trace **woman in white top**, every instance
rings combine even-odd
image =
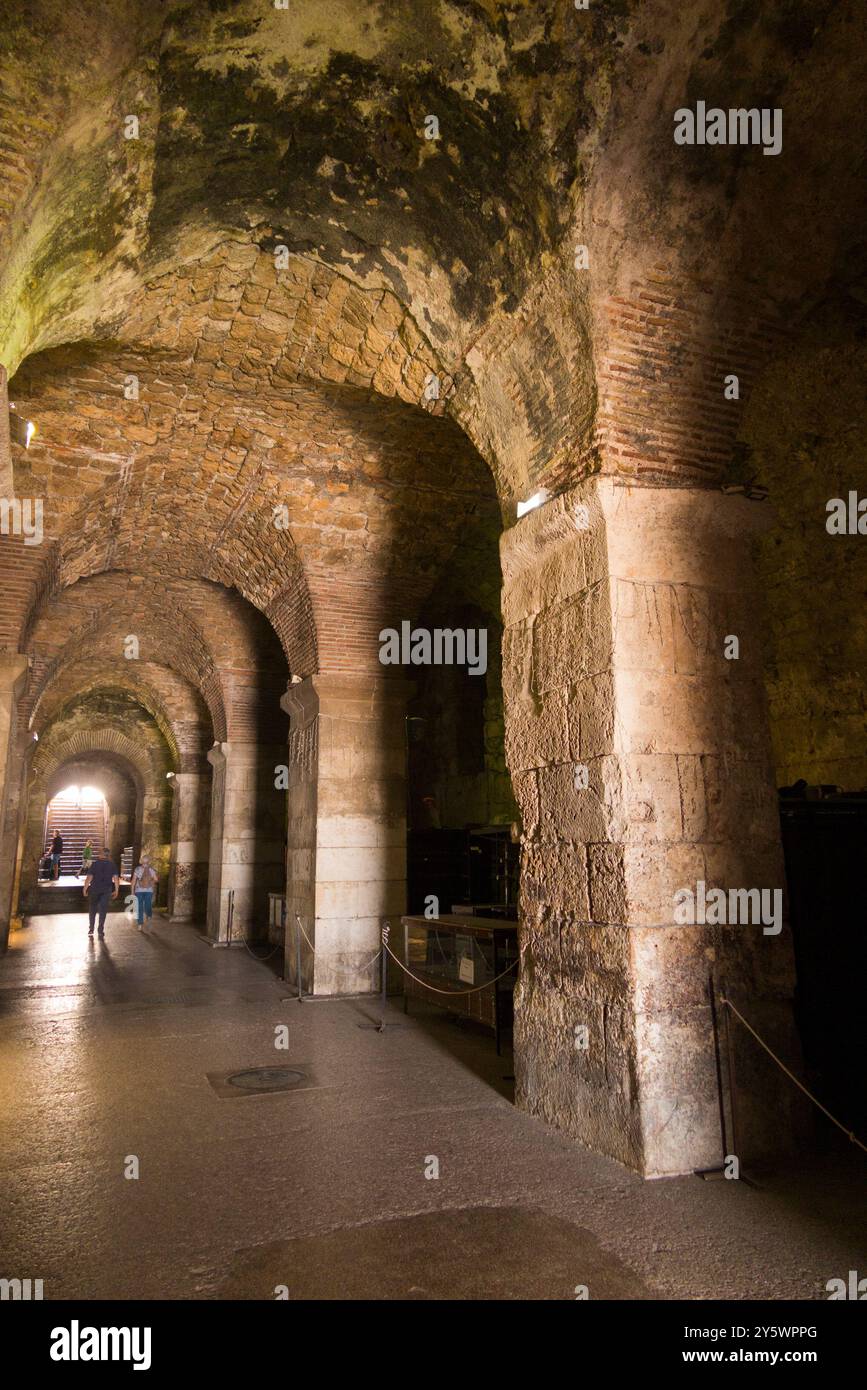
[[[145,928],[150,926],[152,919],[154,891],[158,880],[158,876],[151,865],[148,854],[142,854],[140,862],[133,874],[131,887],[137,901],[138,915],[138,930],[141,931]]]

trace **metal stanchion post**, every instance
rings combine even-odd
[[[738,1178],[745,1186],[754,1188],[758,1186],[743,1170],[738,1153],[736,1130],[736,1086],[731,1038],[730,1010],[726,1008],[725,1031],[728,1093],[730,1112],[730,1150],[725,1117],[725,1107],[722,1083],[722,1067],[719,1046],[718,1019],[716,1005],[717,995],[714,985],[713,972],[709,972],[708,992],[715,1050],[716,1070],[719,1098],[720,1120],[723,1160],[720,1165],[694,1170],[695,1175],[705,1179],[711,1176],[727,1176],[727,1164],[730,1157],[735,1157],[739,1164]],[[728,1001],[728,993],[724,979],[719,980],[719,999],[725,1005]]]
[[[229,890],[229,900],[227,920],[227,945],[231,945],[233,930],[234,904],[234,888]]]
[[[388,919],[383,919],[381,930],[381,948],[379,952],[374,954],[365,964],[365,968],[374,966],[378,954],[380,961],[380,1018],[377,1023],[372,1020],[359,1023],[357,1027],[382,1033],[386,1030],[386,1017],[388,974],[388,945],[390,926]],[[388,1028],[392,1029],[406,1026],[401,1023],[391,1022]]]
[[[390,931],[390,924],[387,920],[383,923],[381,937],[382,941],[381,956],[381,1018],[378,1031],[382,1032],[386,1029],[385,1014],[387,1003],[387,944]]]
[[[297,998],[299,1003],[303,1002],[302,981],[302,973],[301,941],[302,933],[301,922],[299,914],[295,912],[296,926],[296,970]]]
[[[727,1139],[724,1095],[721,1063],[719,1030],[713,972],[709,970],[708,981],[708,994],[712,1034],[713,1038],[720,1124],[722,1155],[722,1162],[708,1167],[694,1170],[695,1175],[705,1178],[724,1174],[726,1161],[729,1152]]]

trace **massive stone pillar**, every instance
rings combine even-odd
[[[172,859],[169,880],[168,904],[171,919],[176,922],[203,921],[206,917],[209,855],[210,779],[206,770],[178,772],[172,779],[173,798],[171,847]]]
[[[225,742],[214,745],[207,755],[214,770],[212,787],[207,924],[208,935],[215,941],[229,941],[230,903],[232,907],[231,940],[266,938],[267,934],[269,892],[283,891],[283,845],[282,796],[275,790],[275,766],[284,755],[283,750],[269,745]]]
[[[290,716],[287,869],[286,975],[295,982],[295,912],[299,913],[316,955],[303,943],[302,972],[305,990],[319,995],[367,993],[378,987],[378,966],[370,963],[379,945],[383,918],[391,918],[395,952],[399,953],[399,915],[405,911],[406,868],[405,707],[412,686],[402,680],[385,678],[380,673],[314,675],[290,687],[281,704]]]
[[[15,705],[23,687],[27,669],[27,657],[21,654],[0,654],[0,846],[3,852],[0,867],[0,950],[5,950],[8,938],[12,894],[17,854],[20,807],[20,786],[24,776],[23,750],[16,742]]]
[[[522,518],[502,539],[507,756],[523,818],[522,885],[522,972],[516,999],[516,1071],[518,1104],[648,1176],[679,1173],[720,1162],[721,1150],[716,1048],[707,983],[725,987],[752,1024],[786,1060],[796,1055],[792,1018],[793,964],[788,926],[775,935],[760,922],[715,923],[716,910],[692,925],[682,925],[686,889],[699,909],[712,888],[783,890],[784,874],[761,667],[762,652],[751,566],[751,535],[767,514],[761,506],[709,491],[628,486],[608,478],[594,480]],[[743,1163],[763,1157],[794,1129],[793,1090],[736,1022],[732,1024],[737,1155]],[[722,1071],[730,1150],[732,1113],[724,1045]]]

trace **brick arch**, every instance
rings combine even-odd
[[[154,754],[144,756],[140,745],[119,729],[110,725],[89,730],[79,730],[57,744],[50,740],[40,740],[30,765],[35,778],[48,778],[64,763],[94,752],[105,752],[123,758],[135,771],[144,786],[160,773],[172,770],[173,759],[168,749],[164,758],[159,760]]]
[[[140,689],[134,696],[135,702],[150,715],[166,744],[174,768],[180,765],[180,750],[172,727],[159,703],[148,697],[145,691]],[[97,695],[101,692],[110,692],[112,688],[110,683],[95,681],[90,687],[83,687],[76,691],[77,697],[88,694]]]
[[[292,253],[285,267],[275,265],[275,239],[262,245],[233,238],[216,243],[203,258],[181,261],[142,288],[129,304],[122,329],[121,346],[168,352],[241,378],[251,375],[275,387],[297,379],[353,386],[402,399],[441,414],[454,385],[444,363],[410,311],[384,283],[363,286],[351,273],[304,254]],[[440,398],[425,399],[425,383],[432,372],[440,378]]]
[[[187,603],[155,580],[130,584],[128,577],[116,574],[95,576],[44,600],[39,617],[31,623],[29,649],[33,659],[28,685],[19,712],[23,728],[47,690],[68,665],[87,659],[97,663],[105,659],[109,641],[120,656],[124,637],[131,631],[142,640],[140,659],[150,659],[176,674],[199,692],[207,708],[216,738],[226,738],[226,712],[223,687],[208,638]],[[104,615],[107,606],[112,616],[107,621]]]
[[[170,327],[183,334],[208,283],[208,260],[216,243],[226,262],[214,301],[229,305],[254,237],[268,253],[281,241],[296,249],[284,274],[291,286],[326,310],[342,307],[341,294],[396,295],[441,336],[463,318],[473,332],[483,311],[515,295],[529,265],[545,256],[578,189],[578,171],[593,149],[594,122],[606,81],[589,101],[590,75],[601,64],[608,78],[607,27],[599,25],[577,46],[567,12],[548,0],[537,16],[538,34],[563,65],[541,96],[535,62],[528,62],[526,17],[480,14],[471,26],[474,57],[461,0],[443,0],[436,17],[437,51],[446,69],[436,78],[427,29],[392,14],[359,15],[356,34],[340,28],[337,50],[317,28],[290,44],[260,16],[244,48],[245,106],[269,108],[254,113],[260,137],[246,147],[232,127],[239,49],[216,14],[189,8],[180,27],[146,4],[134,4],[136,23],[107,19],[97,43],[85,45],[59,6],[50,58],[23,33],[15,49],[30,80],[11,84],[27,115],[27,140],[10,162],[27,200],[19,206],[0,204],[0,232],[6,217],[23,240],[25,208],[33,225],[14,280],[31,290],[8,335],[11,348],[50,334],[52,300],[85,337],[135,296],[143,278],[158,286],[168,262],[191,266]],[[305,311],[298,349],[326,372],[356,367],[359,345],[342,335],[339,355],[320,343],[319,315]],[[116,152],[120,91],[146,105],[132,180]],[[70,170],[104,191],[106,205],[122,207],[124,236],[110,237],[96,208],[78,206]],[[421,129],[428,102],[444,103],[444,140],[431,145]],[[185,83],[210,92],[206,110],[187,110]],[[575,130],[574,91],[584,91],[582,136]],[[9,111],[8,128],[18,145],[20,112]],[[34,262],[44,270],[39,294],[30,289]],[[71,100],[87,119],[71,122],[66,105]],[[353,327],[362,314],[353,301],[346,316]],[[306,126],[309,110],[311,129],[302,141],[293,134]],[[37,0],[37,13],[54,5],[54,0]]]
[[[240,244],[236,236],[213,246],[203,258],[180,263],[141,290],[122,326],[118,350],[179,355],[194,372],[203,365],[220,376],[229,392],[256,381],[259,389],[276,393],[295,381],[356,389],[399,400],[435,417],[452,416],[490,469],[501,505],[508,511],[552,454],[559,472],[593,448],[588,419],[595,405],[587,308],[576,300],[574,279],[563,256],[555,258],[555,269],[533,283],[512,314],[495,317],[468,346],[460,341],[459,324],[452,335],[439,335],[437,347],[422,325],[421,306],[410,307],[384,284],[362,285],[352,273],[303,254],[291,254],[286,269],[276,270],[272,245]]]
[[[810,120],[791,127],[795,154],[784,180],[774,160],[763,163],[761,196],[749,164],[718,157],[718,175],[699,178],[669,140],[660,148],[660,82],[648,82],[645,56],[666,29],[666,54],[680,54],[673,72],[659,66],[673,106],[695,62],[710,83],[727,81],[728,42],[715,42],[726,20],[709,8],[699,26],[687,16],[622,14],[618,38],[603,24],[590,26],[578,48],[569,40],[569,10],[547,0],[537,17],[559,59],[541,98],[519,11],[497,20],[497,101],[468,101],[461,81],[447,80],[453,125],[450,141],[433,149],[418,141],[415,91],[431,61],[423,43],[398,46],[414,77],[406,92],[387,43],[359,81],[385,81],[378,116],[393,126],[377,152],[389,172],[375,198],[353,174],[334,203],[325,196],[332,176],[318,169],[299,200],[234,198],[249,172],[215,99],[204,133],[181,107],[162,122],[159,71],[189,77],[205,43],[228,60],[232,48],[210,26],[154,44],[160,18],[151,14],[119,33],[106,21],[152,111],[151,134],[140,143],[139,180],[119,185],[116,140],[91,138],[85,152],[63,106],[73,96],[103,134],[116,120],[104,49],[93,51],[55,15],[60,50],[47,54],[23,26],[7,59],[34,76],[2,110],[6,183],[22,195],[0,204],[0,235],[13,229],[21,243],[2,288],[11,307],[0,316],[10,368],[29,351],[63,340],[107,337],[126,316],[123,338],[212,364],[226,379],[288,377],[347,383],[418,402],[419,373],[440,368],[456,381],[455,413],[494,471],[504,505],[544,480],[559,489],[598,467],[651,480],[716,482],[737,411],[719,413],[713,338],[731,355],[744,351],[746,375],[773,335],[773,316],[746,302],[720,318],[710,280],[731,291],[756,267],[781,305],[806,302],[860,258],[864,190],[844,140],[815,141]],[[784,29],[755,43],[759,14],[743,27],[737,65],[747,88],[771,69],[793,108],[807,110],[832,57],[853,49],[842,10],[792,64]],[[66,171],[83,166],[124,203],[126,235],[104,247],[101,226],[62,214],[79,200]],[[264,132],[289,97],[264,28],[248,53],[250,92],[270,91],[276,102]],[[858,84],[836,83],[828,95],[829,130],[850,130],[858,113]],[[829,232],[811,258],[794,251],[804,206],[822,210]],[[449,242],[450,223],[463,225],[469,173],[474,234],[460,253]],[[291,98],[302,102],[310,54],[278,66],[300,85]],[[274,148],[275,167],[292,181],[303,151]],[[592,267],[583,281],[570,263],[576,240],[590,243]],[[171,155],[176,140],[184,146],[182,218]],[[454,198],[427,200],[431,179],[445,169]],[[210,156],[224,139],[230,179],[215,180]],[[283,270],[273,264],[282,225],[293,252]],[[576,129],[574,91],[595,88]],[[322,154],[343,178],[352,164],[334,158],[322,133]],[[209,195],[190,207],[198,163]],[[49,62],[61,63],[64,82],[38,80]],[[69,142],[70,159],[58,158],[58,141]],[[222,81],[217,62],[203,83]],[[483,20],[478,42],[495,41]],[[501,120],[510,103],[521,119]],[[695,409],[696,391],[709,409]]]
[[[174,669],[192,684],[196,682],[209,712],[216,737],[226,737],[226,720],[222,690],[218,674],[209,662],[203,671],[197,670],[195,663],[184,650],[178,637],[166,641],[162,633],[139,622],[137,636],[161,652],[162,662],[169,670]],[[65,648],[46,665],[37,669],[32,691],[35,706],[68,664],[90,658],[98,661],[104,653],[106,639],[113,636],[119,648],[128,624],[121,623],[108,631],[98,619],[73,634]]]
[[[245,743],[267,733],[282,738],[280,700],[290,674],[279,639],[294,632],[286,622],[278,635],[267,617],[235,591],[209,581],[193,579],[163,583],[116,571],[90,577],[62,591],[32,626],[32,664],[27,688],[19,704],[19,726],[25,730],[36,706],[59,680],[62,686],[70,667],[92,688],[106,667],[106,650],[122,652],[122,640],[132,629],[141,642],[140,661],[164,673],[156,679],[163,686],[181,679],[207,708],[211,742],[234,739]],[[114,661],[122,672],[122,685],[135,691],[138,663]],[[162,707],[159,698],[149,705],[153,713]],[[304,646],[288,644],[303,657]],[[315,643],[308,639],[306,651],[315,650]],[[107,608],[112,620],[102,617]]]
[[[157,567],[174,578],[204,580],[235,589],[254,606],[261,606],[261,593],[295,571],[299,561],[290,530],[272,525],[272,509],[282,500],[273,479],[255,479],[249,484],[239,478],[229,507],[222,505],[227,486],[219,488],[219,496],[210,493],[191,450],[189,471],[174,480],[174,490],[166,492],[169,483],[153,489],[153,455],[131,457],[128,463],[108,470],[99,486],[55,519],[62,529],[57,548],[55,591],[109,571],[139,572],[139,553],[146,548]],[[226,444],[226,484],[236,470],[236,460],[228,457],[234,451]],[[114,512],[117,520],[110,531],[105,527],[103,517]]]
[[[45,728],[57,719],[65,705],[72,699],[102,692],[124,692],[152,716],[176,757],[182,758],[202,753],[215,741],[208,710],[198,691],[170,668],[140,661],[135,671],[130,671],[128,662],[101,663],[97,671],[85,657],[70,661],[57,672],[54,681],[42,691],[31,716],[31,728],[41,736]]]
[[[233,589],[273,621],[292,672],[305,674],[319,666],[318,603],[310,588],[323,574],[344,571],[343,588],[357,573],[387,572],[398,591],[419,585],[429,587],[480,507],[497,510],[489,470],[457,424],[405,401],[335,383],[313,393],[309,387],[253,398],[247,389],[221,383],[204,436],[177,440],[171,455],[183,454],[183,473],[171,472],[173,506],[165,505],[168,447],[158,436],[174,439],[180,398],[169,406],[156,388],[145,430],[128,422],[117,395],[118,372],[129,363],[94,358],[86,379],[55,356],[32,366],[33,413],[47,409],[42,449],[60,462],[64,451],[57,438],[69,416],[69,397],[86,390],[88,424],[83,447],[97,449],[120,430],[131,436],[125,446],[137,451],[129,467],[102,449],[88,475],[103,473],[96,489],[63,506],[57,583],[93,582],[107,564],[134,573],[138,547],[176,584],[203,580]],[[424,565],[419,565],[418,533],[426,534]],[[151,382],[158,364],[152,363],[142,387]]]
[[[167,745],[174,764],[178,764],[180,760],[180,751],[175,731],[153,689],[142,683],[135,684],[92,675],[84,681],[77,681],[74,687],[68,691],[52,691],[55,695],[54,707],[49,706],[42,708],[40,720],[34,719],[34,730],[41,738],[40,727],[44,728],[62,719],[64,706],[72,700],[79,701],[89,696],[97,696],[102,693],[122,693],[130,698],[151,716]]]
[[[284,650],[291,674],[304,677],[319,670],[319,641],[317,625],[312,603],[308,578],[303,569],[299,566],[289,581],[270,601],[263,611],[278,637]]]
[[[131,778],[136,790],[136,819],[143,838],[159,844],[163,866],[168,867],[168,844],[164,837],[170,814],[170,789],[166,773],[177,769],[175,760],[160,731],[153,725],[144,744],[140,728],[134,736],[111,720],[68,733],[62,715],[38,743],[32,744],[24,800],[22,887],[27,898],[29,876],[43,849],[41,838],[48,788],[55,775],[66,766],[94,761],[94,755],[105,758],[108,764],[121,767]]]

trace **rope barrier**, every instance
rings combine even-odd
[[[447,990],[439,989],[413,974],[394,954],[386,944],[385,949],[394,961],[407,976],[423,987],[436,993],[451,997],[470,994],[489,988],[514,970],[518,964],[517,959],[507,969],[493,979],[479,986],[462,989],[458,988]]]
[[[355,967],[355,970],[368,968],[386,952],[403,973],[421,987],[431,992],[452,998],[480,992],[493,986],[515,970],[520,962],[516,960],[495,978],[476,987],[441,989],[414,974],[395,954],[389,945],[390,923],[386,920],[382,924],[381,935],[382,945],[364,966]],[[856,1135],[843,1124],[816,1098],[761,1037],[731,1001],[725,995],[719,995],[720,1002],[730,1010],[786,1075],[849,1140],[866,1153],[867,1147]],[[300,917],[296,913],[296,922],[309,948],[316,954],[316,949],[304,929]],[[444,959],[446,959],[437,936],[437,944]],[[331,969],[340,970],[332,964]]]
[[[382,945],[365,965],[354,969],[365,969],[378,960],[384,950],[405,975],[426,990],[448,997],[465,996],[490,988],[515,970],[520,962],[516,960],[495,978],[481,985],[465,988],[440,989],[414,974],[395,954],[388,944],[390,925],[387,921],[383,924],[381,935]],[[803,1084],[765,1042],[727,996],[720,995],[720,1002],[730,1010],[794,1084],[804,1093],[849,1140],[865,1152],[867,1147],[857,1136],[837,1119]],[[302,935],[315,956],[316,949],[304,930],[300,917],[296,913],[296,920]],[[339,969],[332,964],[330,968]]]
[[[733,1013],[783,1071],[816,1106],[827,1116],[838,1129],[848,1137],[850,1141],[867,1153],[867,1146],[850,1130],[838,1120],[831,1113],[800,1081],[764,1041],[729,999],[720,994],[720,1002],[730,1009]]]
[[[374,962],[378,961],[381,955],[381,948],[378,948],[369,961],[363,965],[347,968],[342,968],[329,961],[329,969],[344,975],[350,975],[355,974],[357,970],[361,970],[368,969]],[[304,929],[299,916],[296,913],[296,920],[302,935],[311,951],[316,955],[316,948],[307,935]]]
[[[248,953],[257,961],[262,962],[266,961],[278,951],[284,949],[282,942],[276,944],[275,947],[264,955],[258,955],[249,945],[245,936],[242,936],[241,939]]]
[[[349,970],[343,970],[329,962],[329,968],[343,974],[354,974],[356,969],[366,969],[381,957],[383,947],[401,971],[418,984],[430,991],[450,997],[461,996],[483,991],[497,983],[516,968],[519,963],[517,959],[499,975],[479,986],[464,989],[460,988],[445,990],[439,989],[413,974],[394,953],[388,945],[390,926],[386,922],[382,929],[382,946],[366,964]],[[299,916],[296,913],[296,920],[302,935],[315,956],[316,949],[304,929]]]

